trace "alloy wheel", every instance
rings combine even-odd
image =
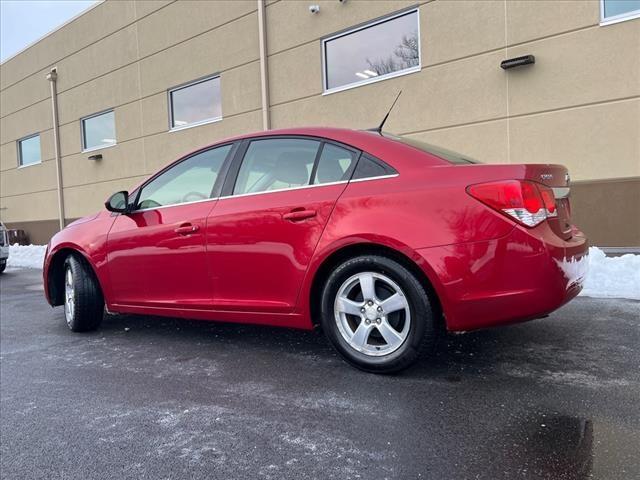
[[[65,316],[67,324],[71,325],[74,316],[75,306],[75,291],[73,281],[73,274],[71,268],[67,267],[65,274]]]
[[[375,272],[362,272],[351,277],[342,284],[337,293],[334,305],[334,317],[341,335],[348,345],[357,351],[369,356],[381,356],[390,354],[398,350],[407,338],[411,325],[411,317],[408,301],[403,291],[395,282],[385,275]]]

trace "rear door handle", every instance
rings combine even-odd
[[[197,225],[188,224],[184,224],[174,229],[174,232],[181,235],[186,235],[194,233],[198,231],[200,227]]]
[[[294,210],[290,212],[283,215],[283,219],[293,222],[301,221],[310,218],[315,217],[318,213],[314,210],[302,209],[300,210]]]

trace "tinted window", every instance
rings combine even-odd
[[[313,183],[318,184],[328,183],[347,180],[353,163],[355,159],[355,155],[350,151],[340,147],[325,142],[319,161]]]
[[[41,162],[41,155],[40,138],[39,134],[35,135],[18,141],[18,161],[20,166],[36,164]]]
[[[186,86],[180,87],[170,91],[171,124],[171,128],[178,128],[193,124],[201,123],[222,118],[221,104],[220,83],[220,77],[214,77],[197,82]]]
[[[382,133],[385,137],[405,144],[425,152],[436,156],[454,164],[477,164],[481,162],[453,151],[418,140],[412,138],[392,135],[387,133]]]
[[[359,160],[353,175],[352,179],[358,179],[376,177],[387,175],[395,173],[390,167],[386,167],[382,164],[374,159],[365,154],[363,154]]]
[[[114,111],[110,111],[82,119],[82,137],[84,150],[104,147],[116,144],[115,125]]]
[[[231,144],[197,154],[179,163],[163,173],[144,186],[138,200],[138,208],[142,209],[191,202],[211,198],[213,187],[220,172],[223,163],[231,148]]]
[[[323,46],[325,65],[325,90],[332,89],[388,77],[403,71],[410,71],[420,68],[420,44],[418,30],[418,11],[414,10],[392,18],[376,22],[325,40]]]
[[[233,193],[238,194],[254,193],[309,185],[311,174],[320,142],[314,140],[294,139],[266,139],[252,141],[249,146],[244,157],[236,182]]]
[[[612,17],[630,17],[640,15],[640,0],[604,0],[602,4],[603,8],[603,18],[608,19]]]

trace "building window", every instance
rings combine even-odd
[[[116,144],[115,124],[114,110],[110,110],[89,116],[81,119],[82,139],[82,145],[83,151],[93,150],[112,146]]]
[[[418,9],[414,9],[381,19],[322,40],[324,92],[332,92],[421,70],[421,59]]]
[[[601,24],[607,24],[614,23],[635,18],[640,18],[640,0],[601,0]]]
[[[170,129],[179,129],[188,126],[198,125],[220,120],[222,116],[220,85],[220,77],[216,76],[200,80],[169,90],[170,118]]]
[[[26,166],[41,163],[41,154],[40,135],[36,134],[31,136],[18,140],[18,160],[19,166]]]

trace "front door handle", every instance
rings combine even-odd
[[[181,235],[186,235],[194,233],[198,231],[200,227],[197,225],[188,224],[184,224],[174,229],[174,232]]]
[[[283,219],[293,222],[301,221],[310,218],[315,217],[318,213],[314,210],[302,209],[300,210],[294,210],[290,212],[283,215]]]

